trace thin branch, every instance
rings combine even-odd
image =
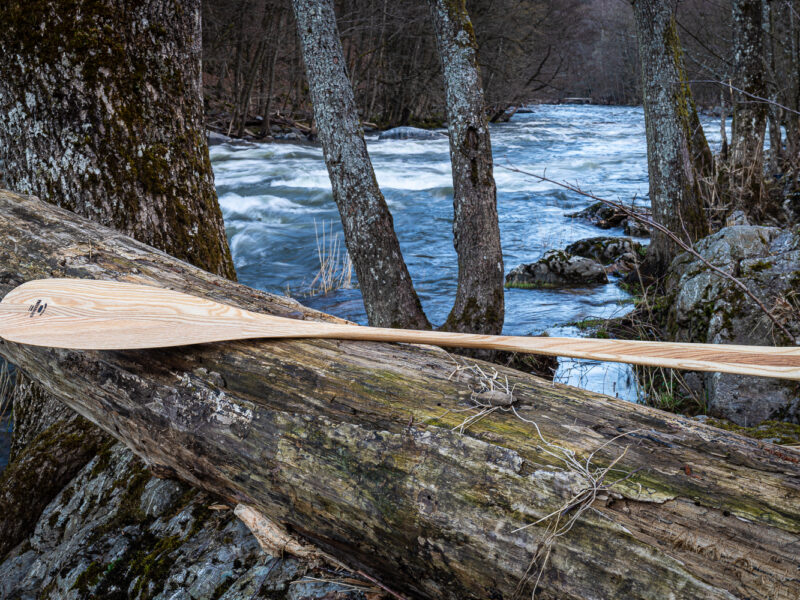
[[[669,237],[674,243],[700,261],[711,270],[731,282],[755,303],[760,309],[786,337],[790,343],[796,345],[800,343],[789,331],[755,295],[743,282],[729,273],[711,263],[697,252],[691,244],[687,243],[666,227],[651,218],[628,207],[622,203],[602,198],[581,189],[577,186],[555,180],[511,166],[497,165],[499,167],[514,172],[532,177],[540,181],[553,184],[614,208]]]
[[[771,104],[795,115],[800,115],[799,111],[790,108],[775,101],[750,93],[727,82],[709,79],[711,80],[692,80],[687,83],[705,83],[716,84],[729,89],[740,93],[761,103]]]

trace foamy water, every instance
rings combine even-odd
[[[532,113],[515,115],[511,122],[491,126],[500,224],[506,273],[520,263],[536,261],[546,251],[586,237],[623,234],[622,229],[604,230],[564,216],[588,206],[593,201],[574,193],[503,168],[509,166],[569,182],[603,197],[648,205],[645,131],[642,109],[631,107],[562,106],[535,106]],[[240,282],[275,293],[290,292],[307,305],[365,324],[366,318],[358,289],[346,289],[311,298],[302,295],[319,268],[315,230],[332,223],[334,233],[342,233],[320,147],[284,143],[211,147],[211,157],[225,222]],[[381,140],[368,135],[368,147],[379,182],[391,210],[404,257],[428,317],[433,323],[443,323],[452,305],[457,281],[457,264],[452,242],[452,184],[447,137],[437,140]],[[521,335],[545,333],[574,336],[580,332],[566,324],[594,317],[605,318],[624,314],[631,309],[628,295],[613,284],[565,290],[506,290],[505,333]],[[588,361],[562,361],[558,376],[564,382],[633,400],[637,393],[628,367]],[[718,121],[703,121],[712,144],[718,139]]]

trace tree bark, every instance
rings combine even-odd
[[[770,103],[766,108],[770,143],[770,168],[774,174],[778,172],[783,168],[784,157],[781,124],[783,119],[782,110],[779,106],[782,83],[782,78],[776,63],[776,48],[780,48],[779,43],[776,39],[776,22],[779,17],[780,5],[776,0],[763,0],[762,5],[763,16],[762,20],[764,40],[764,64],[767,69],[765,86],[768,91]]]
[[[181,2],[180,10],[169,0],[154,0],[131,4],[114,0],[44,0],[33,2],[11,0],[0,4],[0,116],[0,156],[7,184],[125,233],[219,275],[236,278],[216,194],[204,130],[201,76],[200,1]],[[15,398],[15,411],[36,401],[37,418],[15,421],[15,439],[32,438],[49,430],[48,445],[52,458],[31,449],[25,465],[10,466],[9,472],[40,473],[35,477],[2,481],[7,502],[27,507],[27,517],[22,523],[30,526],[50,500],[92,454],[89,450],[103,437],[94,430],[95,444],[85,443],[85,450],[74,451],[71,432],[78,426],[68,410],[22,376],[23,387],[30,391]],[[0,531],[5,543],[16,544],[26,532],[18,523],[13,528]],[[32,459],[44,460],[38,469],[30,466]]]
[[[692,243],[708,234],[709,230],[701,196],[700,176],[695,164],[705,162],[703,145],[696,137],[702,131],[685,73],[682,48],[677,33],[674,8],[669,0],[633,0],[642,71],[643,95],[647,141],[649,186],[653,217],[686,242]],[[645,266],[654,276],[662,275],[678,251],[678,246],[662,233],[653,232]]]
[[[273,16],[274,22],[272,35],[269,41],[271,54],[265,62],[265,67],[268,73],[266,78],[267,82],[266,94],[263,100],[263,108],[262,113],[263,119],[260,132],[262,137],[270,136],[272,135],[270,118],[275,84],[277,61],[281,45],[278,33],[283,31],[285,20],[285,14],[283,10],[276,10],[277,14]]]
[[[345,60],[336,25],[332,0],[292,0],[319,137],[344,230],[346,244],[355,268],[370,325],[375,326],[426,329],[430,328],[404,261],[393,226],[393,220],[377,182],[367,150],[354,99],[352,87],[345,70]]]
[[[19,192],[33,194],[227,277],[236,277],[217,200],[204,132],[201,75],[200,0],[184,1],[178,11],[170,0],[153,0],[123,9],[117,0],[43,0],[33,3],[21,0],[0,2],[0,73],[0,153],[8,185]]]
[[[732,0],[735,73],[734,85],[744,91],[735,95],[736,100],[733,109],[731,156],[732,167],[738,172],[731,175],[737,181],[744,181],[749,193],[739,195],[740,208],[750,215],[757,217],[760,209],[764,138],[766,129],[767,106],[764,102],[753,99],[753,95],[763,98],[768,96],[765,58],[766,54],[763,18],[763,0]]]
[[[161,470],[257,510],[327,552],[412,598],[511,598],[535,557],[550,549],[538,590],[540,598],[643,598],[730,599],[736,597],[796,598],[800,592],[796,552],[800,539],[800,453],[743,437],[682,417],[561,385],[498,366],[498,381],[508,379],[517,415],[504,405],[460,433],[454,431],[470,413],[458,412],[480,399],[477,372],[456,367],[448,353],[432,347],[319,340],[237,342],[148,351],[79,352],[0,343],[0,354],[35,376],[40,382]],[[174,288],[246,308],[306,319],[330,319],[295,303],[224,280],[56,207],[7,192],[0,192],[0,296],[26,280],[46,276],[114,279]],[[614,467],[590,510],[581,511],[572,529],[547,544],[544,537],[554,511],[567,519],[576,509],[559,511],[592,482],[554,456],[556,445],[569,449],[578,462],[599,468]],[[471,360],[490,375],[493,366]]]
[[[458,257],[458,283],[455,303],[442,329],[453,331],[498,334],[502,331],[504,316],[504,271],[497,210],[491,141],[486,117],[477,56],[477,44],[464,0],[429,0],[444,78],[454,191],[454,244]]]

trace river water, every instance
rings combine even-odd
[[[546,251],[590,236],[623,234],[622,229],[602,230],[564,215],[586,208],[592,201],[577,194],[503,168],[509,166],[569,182],[602,197],[647,205],[647,170],[644,120],[641,107],[538,105],[529,113],[515,115],[510,122],[491,126],[501,234],[506,272],[522,263],[536,261]],[[320,147],[304,144],[277,143],[212,146],[211,159],[234,260],[241,283],[271,292],[292,295],[307,305],[366,325],[366,317],[358,288],[344,289],[310,297],[305,294],[319,267],[316,238],[323,230],[341,238],[341,227]],[[377,178],[390,208],[403,254],[428,317],[435,324],[445,321],[456,291],[457,263],[452,241],[452,184],[447,136],[432,140],[379,140],[375,134],[366,137]],[[581,332],[569,324],[589,318],[606,318],[624,314],[632,308],[628,295],[614,284],[559,290],[506,289],[506,315],[504,333],[516,335],[541,334],[576,336]],[[559,381],[632,400],[639,396],[627,366],[562,359],[557,377]],[[712,146],[718,139],[719,120],[703,119]]]

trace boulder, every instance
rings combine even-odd
[[[790,345],[800,342],[800,228],[792,231],[777,228],[742,225],[727,227],[697,243],[694,249],[709,262],[733,274],[783,323],[795,339],[789,340],[750,298],[730,280],[713,272],[701,261],[686,253],[677,257],[671,266],[667,282],[667,291],[671,301],[668,313],[667,329],[671,338],[680,341],[757,345]],[[767,419],[800,422],[800,383],[726,374],[707,374],[700,377],[710,413],[743,426],[753,426]]]
[[[608,283],[608,278],[605,270],[601,264],[592,259],[568,254],[562,251],[551,250],[540,259],[533,263],[519,265],[507,274],[505,283],[506,287],[527,288],[544,288],[577,287],[599,284]]]
[[[208,131],[207,134],[208,145],[211,146],[220,145],[225,143],[229,143],[233,140],[228,136],[223,134],[215,131]]]
[[[630,217],[623,223],[623,230],[625,235],[644,238],[650,237],[650,229],[643,223],[636,219]]]
[[[311,600],[337,598],[344,600],[364,599],[360,588],[326,580],[323,570],[305,577],[309,566],[290,555],[272,556],[263,551],[248,528],[220,501],[174,480],[153,478],[142,462],[121,444],[115,444],[94,457],[41,514],[34,533],[0,562],[0,598],[78,599],[83,598],[145,598],[189,600],[261,600],[269,598],[294,598],[295,589],[311,579],[316,585],[304,588],[302,597]]]
[[[638,237],[649,237],[650,233],[648,228],[640,222],[628,216],[626,212],[601,202],[597,202],[584,209],[574,213],[567,214],[566,217],[587,221],[602,229],[608,229],[616,227],[622,227],[626,235]],[[649,216],[649,213],[638,207],[637,211]]]
[[[795,223],[800,223],[800,182],[792,181],[784,187],[784,201],[783,206],[788,222]],[[2,162],[0,162],[0,179],[2,176]]]
[[[565,253],[594,260],[605,266],[608,274],[622,275],[633,271],[644,255],[645,247],[629,238],[602,236],[577,241],[565,248]]]
[[[441,139],[446,136],[443,132],[428,130],[407,126],[403,126],[387,130],[383,132],[379,135],[379,140],[405,140],[409,139],[418,140],[424,140]]]
[[[299,131],[293,130],[288,132],[275,134],[274,137],[275,140],[292,141],[303,141],[307,139],[305,135]]]

